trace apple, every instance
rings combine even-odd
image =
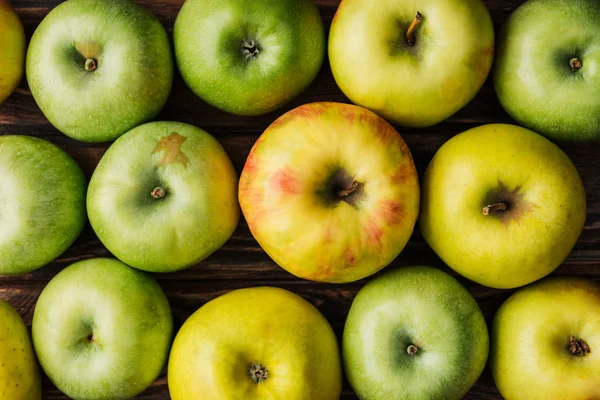
[[[242,210],[251,232],[263,249],[282,267],[294,275],[309,280],[341,283],[354,281],[373,274],[387,265],[403,250],[413,231],[419,208],[419,181],[410,151],[397,131],[383,119],[365,108],[339,103],[313,103],[298,107],[277,119],[261,136],[252,148],[241,175],[239,186],[239,198]]]
[[[168,382],[171,399],[176,400],[202,399],[219,400],[246,399],[325,400],[338,400],[341,394],[342,374],[337,341],[331,326],[319,311],[307,301],[292,293],[282,289],[270,287],[260,287],[235,290],[210,301],[194,313],[184,324],[176,336],[169,359],[168,372]]]
[[[250,116],[263,114],[276,110],[305,90],[314,79],[319,71],[325,55],[325,36],[323,24],[317,8],[311,0],[186,0],[175,21],[173,35],[175,54],[178,67],[182,77],[195,94],[210,104],[230,113]]]
[[[498,52],[493,74],[494,85],[499,99],[505,109],[518,123],[555,140],[587,140],[600,138],[600,41],[600,3],[596,0],[530,0],[522,5],[510,16],[500,32],[498,40]],[[558,25],[566,28],[557,29]]]
[[[26,40],[23,26],[18,16],[8,0],[0,0],[0,32],[3,32],[0,36],[0,103],[4,102],[10,95],[20,82],[23,76],[24,71]]]
[[[489,347],[488,331],[483,315],[475,300],[461,284],[446,273],[432,267],[416,266],[392,270],[374,279],[361,289],[352,303],[344,329],[342,348],[345,372],[350,384],[362,400],[400,399],[422,400],[457,400],[462,398],[479,377],[486,363]]]
[[[68,0],[54,8],[44,19],[33,34],[27,54],[26,73],[31,92],[42,112],[57,129],[75,139],[88,142],[102,142],[111,141],[138,125],[151,119],[162,109],[170,92],[173,75],[173,63],[169,39],[163,27],[155,17],[142,7],[129,0]]]
[[[51,280],[41,293],[35,308],[32,326],[33,343],[42,368],[54,384],[69,397],[80,400],[129,399],[146,389],[159,375],[166,364],[173,333],[173,325],[170,307],[166,297],[157,282],[150,276],[127,266],[117,260],[105,258],[97,258],[76,262],[63,270]]]
[[[222,246],[236,229],[240,214],[237,198],[237,175],[229,158],[219,143],[205,131],[188,124],[173,122],[153,122],[135,128],[117,140],[102,157],[90,181],[87,199],[88,214],[92,227],[103,244],[119,259],[132,267],[153,272],[169,272],[182,269],[198,263]]]
[[[502,396],[508,400],[585,400],[600,399],[600,284],[581,278],[561,277],[547,279],[517,291],[500,308],[495,316],[492,330],[491,367],[495,382]]]
[[[333,20],[329,37],[329,58],[334,78],[340,88],[354,103],[370,109],[393,122],[409,127],[427,127],[445,120],[463,107],[475,96],[488,76],[492,64],[494,52],[494,28],[488,11],[482,0],[414,0],[394,1],[372,0],[342,0]]]
[[[2,236],[0,244],[0,275],[23,274],[39,268],[52,261],[66,250],[75,240],[83,228],[86,221],[85,201],[86,185],[85,176],[75,161],[66,153],[54,144],[38,138],[19,135],[0,136],[0,172],[3,188],[0,192],[0,203],[2,210],[0,225]]]
[[[513,288],[528,284],[549,274],[565,260],[582,232],[586,216],[586,201],[583,184],[574,165],[563,151],[544,137],[524,128],[503,124],[492,124],[471,129],[452,138],[440,148],[429,165],[424,177],[420,227],[425,240],[445,263],[460,274],[480,284],[495,288]]]
[[[26,326],[17,311],[8,303],[0,299],[0,399],[13,400],[41,400],[41,378],[29,333]]]

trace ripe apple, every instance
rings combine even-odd
[[[165,104],[171,88],[173,73],[172,55],[167,34],[158,20],[142,7],[129,0],[69,0],[59,5],[46,16],[34,33],[27,53],[26,72],[30,89],[38,105],[46,117],[58,130],[75,139],[88,142],[99,142],[112,141],[130,129],[153,118]]]
[[[204,305],[185,322],[175,339],[169,359],[168,374],[169,389],[172,400],[206,399],[215,400],[246,399],[269,399],[302,400],[308,399],[337,400],[341,396],[342,374],[337,341],[331,326],[315,307],[295,294],[282,289],[270,287],[260,287],[235,290],[217,298]]]
[[[325,35],[322,21],[317,8],[311,0],[186,0],[175,21],[173,33],[176,61],[182,77],[195,94],[214,106],[231,113],[242,115],[258,115],[270,112],[282,106],[303,91],[316,77],[325,56]]]
[[[282,267],[296,276],[310,280],[342,283],[358,280],[374,273],[386,266],[402,251],[413,231],[419,208],[419,181],[410,151],[397,131],[383,119],[362,107],[337,103],[313,103],[298,107],[279,118],[263,133],[252,149],[242,172],[239,187],[239,200],[250,230],[263,249]]]
[[[237,199],[237,175],[229,158],[219,143],[206,132],[191,125],[174,122],[152,122],[136,128],[119,138],[102,157],[90,181],[87,199],[88,214],[92,227],[103,244],[120,260],[133,267],[152,272],[170,272],[188,267],[201,261],[222,246],[229,238],[237,226],[240,214]]]
[[[479,377],[486,363],[489,347],[488,332],[484,318],[475,300],[461,284],[449,275],[435,268],[419,266],[392,270],[374,279],[361,289],[353,302],[345,325],[343,339],[343,356],[345,372],[351,385],[362,400],[400,399],[425,400],[457,400],[462,398]]]
[[[0,0],[0,103],[4,102],[18,85],[22,78],[24,71],[26,40],[24,30],[21,22],[18,16],[8,0]]]
[[[8,303],[0,299],[0,399],[11,400],[41,400],[41,378],[28,330],[17,311]]]
[[[459,134],[443,145],[435,155],[424,176],[420,227],[424,238],[443,261],[461,275],[483,285],[496,288],[513,288],[533,282],[549,274],[564,261],[582,232],[586,215],[586,202],[583,184],[575,167],[565,153],[545,138],[529,130],[512,125],[495,124],[478,127]]]
[[[159,375],[166,364],[173,331],[171,311],[166,297],[157,282],[147,274],[129,267],[114,259],[95,258],[74,263],[55,276],[41,293],[35,308],[32,327],[33,343],[42,368],[54,384],[69,397],[80,400],[129,399],[146,389]]]
[[[494,51],[494,29],[488,10],[481,0],[414,0],[394,1],[372,0],[342,0],[332,23],[329,38],[329,59],[334,77],[341,90],[355,103],[370,109],[388,119],[402,125],[414,127],[427,127],[443,121],[465,106],[477,93],[488,76],[492,64]]]
[[[508,400],[585,400],[600,399],[600,287],[599,283],[579,278],[560,277],[548,279],[517,291],[502,305],[495,316],[492,330],[491,367],[496,384],[503,397]]]
[[[85,203],[86,181],[83,173],[75,161],[66,153],[54,144],[34,137],[17,135],[0,136],[0,172],[3,187],[0,193],[0,204],[2,208],[0,223],[2,238],[0,245],[0,275],[22,274],[35,270],[52,261],[66,250],[76,240],[86,221]]]
[[[519,7],[509,18],[503,27],[498,39],[498,52],[493,75],[496,92],[506,111],[520,124],[556,140],[587,140],[600,138],[600,50],[600,2],[596,0],[530,0]],[[557,24],[566,28],[557,30]]]

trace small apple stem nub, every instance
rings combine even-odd
[[[574,57],[569,61],[569,65],[570,65],[572,71],[575,72],[581,69],[583,65],[580,59],[576,57]]]
[[[410,356],[414,356],[418,351],[419,350],[418,347],[412,344],[408,346],[407,351],[407,352]]]
[[[483,208],[483,214],[486,216],[494,213],[498,211],[503,211],[507,210],[508,206],[506,203],[496,203],[487,206]]]
[[[415,42],[414,33],[416,29],[423,20],[423,15],[419,12],[417,12],[415,18],[407,30],[406,34],[406,38],[407,44],[411,47],[415,46]]]
[[[587,342],[582,339],[578,339],[574,336],[570,336],[569,341],[569,353],[573,356],[584,356],[592,352]]]
[[[267,380],[269,376],[269,370],[260,363],[250,363],[248,366],[248,375],[255,384],[259,384]]]
[[[344,189],[340,190],[336,192],[336,196],[340,198],[344,198],[349,196],[353,193],[360,188],[360,183],[356,181],[353,181],[351,185]]]
[[[95,71],[97,68],[97,62],[96,60],[92,58],[89,58],[85,60],[85,62],[84,66],[86,71],[91,72]]]
[[[155,187],[151,193],[151,196],[156,199],[159,199],[165,197],[166,193],[166,191],[164,188],[160,187]]]

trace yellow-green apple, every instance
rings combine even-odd
[[[499,309],[494,319],[492,331],[492,343],[490,357],[491,367],[495,382],[502,396],[507,400],[591,400],[600,399],[600,285],[596,282],[580,278],[562,277],[547,279],[517,291]]]
[[[164,293],[156,281],[147,274],[129,267],[115,259],[97,258],[77,262],[64,269],[49,282],[42,292],[35,307],[32,326],[32,335],[35,350],[44,371],[55,385],[70,398],[81,400],[111,400],[130,399],[146,389],[159,375],[166,364],[173,333],[173,324],[170,306]]]
[[[214,106],[231,113],[242,115],[256,115],[268,113],[282,106],[303,91],[316,77],[325,56],[325,33],[319,12],[312,0],[186,0],[174,24],[173,36],[176,60],[182,77],[195,94]]]
[[[3,188],[0,192],[0,203],[2,210],[0,225],[2,236],[0,243],[0,275],[22,274],[35,270],[52,261],[66,250],[75,240],[83,228],[86,221],[85,201],[86,185],[85,176],[75,161],[65,152],[54,144],[38,138],[20,135],[0,135],[0,172]]]
[[[533,282],[549,274],[564,261],[582,232],[586,215],[586,202],[583,184],[573,163],[563,151],[544,137],[524,128],[503,124],[492,124],[478,127],[459,134],[444,144],[435,155],[424,176],[420,227],[424,238],[445,263],[462,275],[483,285],[496,288],[513,288]]]
[[[92,227],[103,244],[120,260],[133,267],[152,272],[170,272],[188,267],[201,261],[222,246],[229,238],[237,226],[240,212],[237,200],[237,175],[229,158],[219,143],[205,131],[188,124],[173,122],[153,122],[135,128],[118,139],[102,157],[90,181],[87,198],[88,214]]]
[[[130,0],[69,0],[60,4],[47,15],[34,32],[27,52],[26,73],[31,92],[42,112],[57,129],[75,139],[88,142],[102,142],[114,140],[127,131],[151,119],[162,109],[170,92],[173,75],[173,65],[171,49],[168,37],[161,23],[145,9]]]
[[[374,273],[386,266],[402,251],[413,231],[419,208],[419,181],[410,151],[397,131],[383,119],[366,109],[352,105],[336,103],[313,103],[298,107],[277,119],[261,136],[251,150],[241,176],[239,187],[239,200],[250,230],[263,249],[282,267],[296,276],[314,281],[347,282],[358,280]]]
[[[443,121],[465,106],[477,93],[488,76],[492,64],[494,52],[494,28],[488,11],[482,0],[342,0],[333,20],[329,37],[329,59],[334,77],[341,90],[355,103],[370,109],[390,120],[402,125],[414,127],[427,127]]]
[[[268,399],[303,400],[313,399],[326,400],[338,400],[341,394],[342,374],[337,341],[331,326],[319,311],[307,301],[292,293],[282,289],[270,287],[260,287],[235,290],[213,300],[201,307],[185,322],[175,339],[169,359],[168,372],[169,391],[173,400],[205,399],[210,400],[264,400]]]
[[[509,18],[501,30],[498,40],[498,52],[493,74],[496,93],[505,110],[520,124],[556,140],[587,140],[600,138],[600,2],[596,0],[530,0],[519,7]]]
[[[0,0],[0,99],[0,103],[4,102],[10,95],[17,86],[21,80],[24,72],[26,40],[24,30],[21,22],[18,16],[8,0]]]
[[[343,358],[345,371],[351,385],[362,400],[402,399],[421,400],[459,400],[465,395],[481,374],[488,356],[489,340],[486,323],[476,301],[460,283],[446,273],[431,267],[417,266],[393,270],[377,277],[360,290],[353,302],[345,325],[343,339]]]
[[[17,311],[8,303],[0,299],[0,400],[41,400],[41,378],[29,333],[26,326]]]

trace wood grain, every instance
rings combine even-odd
[[[263,285],[277,286],[291,290],[315,304],[333,325],[337,335],[341,336],[344,321],[353,297],[367,280],[345,285],[318,284],[297,279],[274,264],[253,239],[245,223],[241,222],[234,235],[225,246],[201,264],[177,273],[156,276],[172,305],[177,328],[200,306],[219,295],[236,288]],[[278,116],[297,105],[313,101],[348,101],[335,84],[329,68],[326,64],[316,80],[306,92],[283,109],[265,116],[248,118],[232,116],[211,107],[196,98],[177,75],[169,102],[157,119],[187,122],[206,129],[220,141],[232,159],[238,171],[242,168],[249,150],[262,131]],[[572,144],[561,146],[575,163],[584,181],[588,199],[588,216],[584,232],[572,253],[554,275],[576,275],[600,280],[600,143]],[[38,136],[58,144],[76,159],[89,177],[108,145],[91,145],[71,140],[52,127],[37,107],[24,81],[10,99],[0,107],[0,134],[19,133]],[[398,128],[413,152],[419,173],[423,173],[434,152],[448,139],[461,131],[483,124],[497,122],[512,122],[500,106],[490,83],[486,82],[480,93],[468,106],[446,121],[436,126],[422,130]],[[75,244],[53,263],[31,274],[15,277],[0,277],[0,297],[12,303],[29,325],[37,297],[47,282],[64,267],[78,260],[109,254],[88,226]],[[430,264],[457,276],[439,260],[416,231],[406,249],[388,268],[413,264]],[[55,0],[14,0],[13,4],[23,21],[29,37],[47,12],[61,2]],[[497,308],[513,292],[486,288],[460,278],[477,300],[489,322]],[[174,20],[183,0],[139,0],[158,17],[170,33]],[[465,398],[475,400],[501,400],[487,368],[483,375]],[[523,0],[486,0],[496,28]],[[137,398],[149,400],[169,399],[166,377],[164,373],[152,386]],[[340,0],[316,0],[323,18],[328,27]],[[44,399],[67,399],[46,378]],[[347,384],[344,389],[343,400],[357,399]]]

